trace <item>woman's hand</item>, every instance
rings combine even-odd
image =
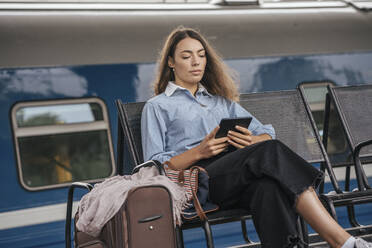
[[[239,148],[243,148],[250,145],[263,141],[271,139],[271,136],[267,134],[263,134],[258,136],[251,135],[253,133],[246,128],[239,126],[235,126],[235,127],[239,132],[234,131],[230,130],[227,135],[228,139],[228,143],[239,149]]]
[[[218,125],[212,132],[207,135],[199,145],[192,148],[178,155],[172,157],[169,161],[172,165],[174,169],[186,169],[191,165],[202,159],[209,158],[214,156],[220,153],[225,150],[229,143],[227,142],[228,138],[226,137],[215,139],[216,134],[219,129]]]
[[[207,135],[199,145],[198,148],[200,159],[204,159],[212,157],[220,153],[226,149],[229,144],[227,141],[228,141],[228,137],[217,138],[216,140],[215,136],[216,134],[219,129],[218,125],[212,132]]]

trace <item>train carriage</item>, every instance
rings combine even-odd
[[[157,56],[166,35],[176,26],[182,25],[199,29],[213,44],[227,63],[239,76],[239,88],[241,93],[289,89],[294,89],[299,82],[328,80],[340,85],[372,83],[372,1],[232,1],[148,1],[141,2],[109,1],[5,1],[0,0],[0,116],[0,144],[1,152],[0,181],[0,247],[64,247],[64,220],[66,212],[67,186],[74,181],[98,182],[116,173],[115,154],[117,135],[117,118],[114,100],[119,98],[126,102],[143,101],[151,97],[150,83],[154,78]],[[231,237],[238,236],[238,231],[223,226],[215,231],[221,234],[216,243],[217,247],[236,246],[236,240],[223,238],[222,233],[231,232]],[[372,213],[363,207],[359,212],[363,223],[372,224]],[[200,247],[200,240],[185,234],[186,247]],[[314,111],[321,111],[314,96]],[[78,193],[76,201],[86,192]]]

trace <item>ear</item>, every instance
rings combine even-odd
[[[168,65],[170,68],[174,68],[174,60],[170,55],[168,58]]]

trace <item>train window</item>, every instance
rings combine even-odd
[[[102,110],[99,104],[95,103],[84,103],[80,104],[67,104],[63,105],[43,106],[25,107],[19,108],[16,112],[17,127],[39,126],[48,125],[55,125],[77,123],[91,122],[95,121],[99,121],[103,120]]]
[[[21,102],[14,105],[11,111],[11,115],[14,138],[20,182],[27,190],[38,190],[64,186],[74,181],[96,181],[111,176],[115,170],[112,144],[107,111],[106,107],[103,101],[97,98],[57,100],[32,102]]]

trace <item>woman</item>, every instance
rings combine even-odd
[[[229,131],[227,137],[215,138],[221,118],[246,117],[253,116],[235,102],[238,98],[238,92],[226,66],[205,39],[196,30],[181,27],[176,29],[168,36],[160,57],[157,78],[155,82],[155,96],[146,103],[142,115],[141,127],[144,156],[145,160],[168,161],[175,169],[187,168],[195,164],[202,166],[207,170],[210,177],[210,199],[224,209],[238,207],[248,209],[252,214],[254,223],[263,247],[289,247],[298,241],[296,227],[296,218],[298,213],[333,247],[372,247],[372,245],[360,239],[353,238],[338,225],[323,207],[314,190],[322,179],[322,173],[313,167],[280,142],[275,140],[275,132],[271,125],[263,125],[254,117],[248,129],[243,127],[235,127],[239,132]],[[228,146],[236,147],[235,151],[228,153],[224,152]]]

